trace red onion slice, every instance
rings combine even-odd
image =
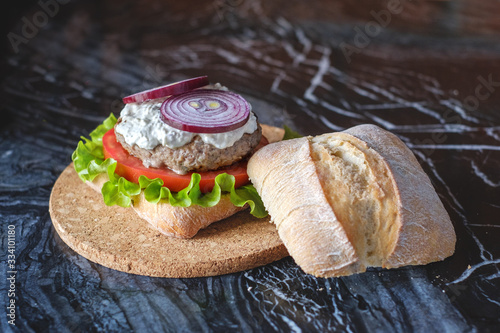
[[[183,93],[191,90],[205,86],[209,84],[208,76],[201,76],[173,83],[163,86],[140,92],[123,98],[123,101],[125,104],[137,102],[143,102],[149,100]]]
[[[167,98],[161,106],[161,112],[162,120],[170,126],[184,131],[196,133],[221,133],[230,131],[238,128],[244,125],[248,120],[250,113],[250,105],[242,96],[228,91],[212,89],[197,89],[178,95]]]

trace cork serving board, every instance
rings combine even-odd
[[[212,224],[207,228],[199,231],[197,235],[191,239],[182,239],[165,236],[154,229],[144,220],[138,217],[132,208],[108,207],[103,203],[101,195],[82,182],[70,164],[61,174],[54,185],[50,198],[49,209],[54,228],[65,243],[76,252],[89,260],[110,268],[129,273],[159,277],[183,278],[213,276],[237,272],[261,266],[288,256],[288,252],[279,237],[274,224],[270,223],[268,218],[258,219],[249,214],[247,210],[238,213],[226,219]]]

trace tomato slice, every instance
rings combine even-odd
[[[163,180],[164,186],[169,188],[172,192],[177,192],[188,186],[191,180],[191,173],[180,175],[169,169],[148,168],[143,165],[141,160],[129,154],[116,139],[114,129],[110,129],[103,137],[102,141],[103,145],[104,158],[112,158],[117,161],[116,174],[130,181],[137,183],[140,175],[143,175],[151,179],[159,178]],[[214,171],[198,172],[201,176],[200,184],[200,188],[203,193],[210,192],[213,188],[216,175],[223,173],[227,173],[235,177],[235,189],[249,183],[249,179],[246,171],[247,161],[242,161]],[[268,143],[264,136],[263,136],[259,147]]]

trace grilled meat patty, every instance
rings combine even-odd
[[[117,141],[132,155],[142,160],[143,164],[147,167],[162,168],[168,168],[179,174],[185,174],[191,171],[198,172],[213,170],[230,165],[248,156],[259,143],[262,135],[260,124],[255,132],[251,134],[245,134],[231,146],[223,149],[219,149],[210,144],[204,142],[199,136],[195,136],[191,142],[181,147],[173,149],[165,146],[159,145],[152,149],[147,149],[141,148],[136,145],[131,146],[125,142],[124,137],[116,132]]]

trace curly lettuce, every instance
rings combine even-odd
[[[224,194],[228,194],[231,201],[235,206],[242,207],[248,204],[250,208],[250,213],[256,217],[261,218],[268,215],[261,199],[253,185],[247,185],[235,188],[235,177],[224,172],[215,178],[215,185],[211,192],[203,194],[200,189],[201,175],[193,172],[189,186],[178,192],[173,192],[168,189],[160,178],[150,179],[143,175],[139,177],[139,184],[132,182],[114,173],[118,162],[112,158],[104,159],[102,139],[105,133],[113,127],[118,119],[111,113],[97,128],[90,133],[90,139],[82,137],[72,155],[75,170],[82,181],[93,181],[98,175],[107,174],[109,180],[105,182],[101,190],[105,205],[111,206],[116,205],[123,207],[127,207],[131,205],[134,196],[138,195],[143,191],[146,200],[151,203],[166,202],[173,206],[186,207],[193,205],[199,205],[205,207],[211,207],[217,204]]]

